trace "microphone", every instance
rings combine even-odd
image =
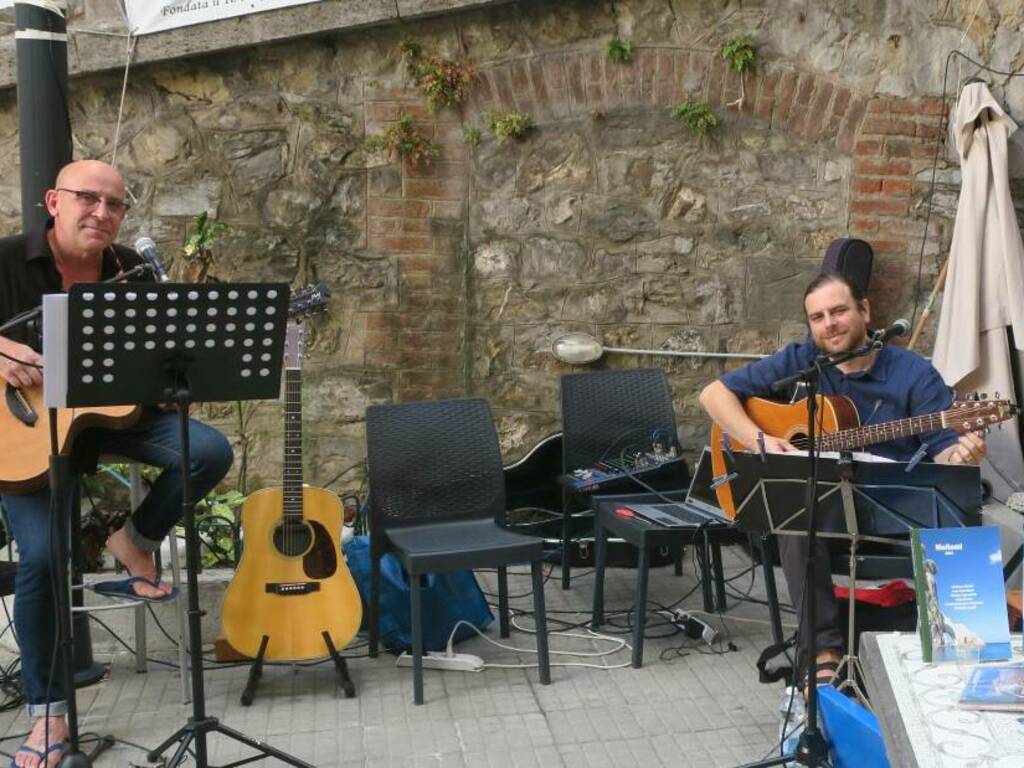
[[[909,334],[911,330],[910,322],[902,318],[895,321],[888,327],[874,331],[871,337],[871,341],[876,345],[880,345],[884,344],[893,338],[905,336]]]
[[[141,255],[153,274],[159,282],[168,282],[170,279],[163,266],[154,242],[150,237],[142,237],[135,241],[134,248]]]

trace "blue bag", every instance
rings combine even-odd
[[[888,768],[889,764],[879,723],[875,715],[831,686],[821,684],[818,688],[819,698],[819,712],[821,716],[822,726],[829,748],[831,763],[836,768],[860,768],[865,765],[874,768]]]
[[[468,570],[448,573],[427,575],[422,590],[422,608],[424,651],[441,651],[445,649],[453,628],[462,619],[483,630],[493,622],[493,616],[473,572]],[[379,619],[381,646],[394,653],[411,650],[412,642],[410,616],[411,605],[409,580],[397,558],[389,553],[381,558]],[[369,605],[370,589],[370,560],[369,537],[355,535],[344,547],[348,567],[358,587],[365,605]],[[469,627],[460,626],[455,634],[455,641],[460,641],[476,634]]]

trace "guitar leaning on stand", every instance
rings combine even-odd
[[[241,561],[226,593],[222,611],[222,631],[233,649],[254,660],[240,703],[251,705],[264,660],[297,661],[330,656],[336,667],[339,689],[350,699],[356,692],[338,649],[346,647],[358,631],[362,615],[361,597],[340,550],[343,510],[339,496],[327,490],[303,485],[301,368],[304,355],[305,327],[298,318],[288,322],[285,343],[285,439],[283,487],[267,488],[250,495],[241,512],[244,547]],[[307,312],[324,305],[328,295],[324,290],[318,302],[308,301]]]
[[[821,451],[850,451],[898,438],[951,429],[960,434],[983,430],[1007,420],[1018,414],[1018,407],[1006,400],[957,400],[948,410],[864,426],[860,425],[858,413],[852,400],[842,395],[818,395],[817,400],[821,415],[819,445]],[[747,414],[766,435],[785,439],[798,448],[804,448],[807,437],[807,421],[808,405],[806,399],[789,404],[752,396],[743,402]],[[726,452],[733,450],[747,451],[751,449],[735,441],[728,442],[719,425],[712,422],[710,442],[714,478],[727,478]],[[736,510],[730,482],[722,482],[715,487],[720,507],[731,518],[735,518]]]

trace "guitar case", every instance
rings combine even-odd
[[[838,273],[842,274],[861,290],[862,294],[867,294],[873,262],[873,251],[871,247],[866,241],[853,238],[839,238],[832,241],[827,248],[821,267],[821,273]]]

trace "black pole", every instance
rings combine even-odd
[[[53,1],[52,9],[15,1],[17,90],[21,175],[22,223],[24,232],[39,228],[48,216],[43,201],[45,192],[53,187],[58,171],[72,160],[72,148],[68,102],[67,45],[65,3]]]

